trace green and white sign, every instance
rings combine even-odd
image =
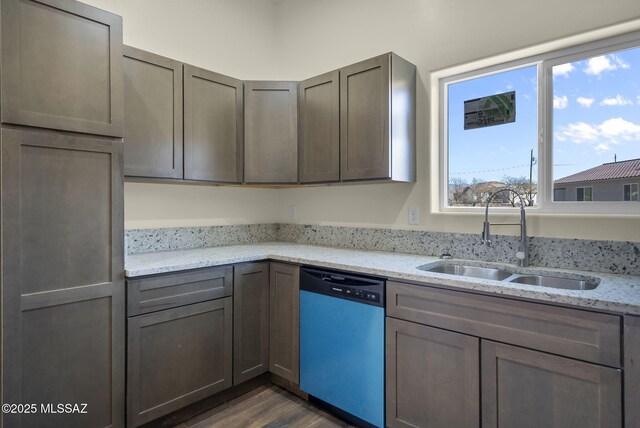
[[[516,102],[515,91],[508,92],[464,101],[464,129],[467,130],[515,122],[516,112]]]

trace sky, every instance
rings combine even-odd
[[[555,66],[553,70],[553,178],[557,179],[608,162],[613,162],[615,154],[618,161],[640,158],[640,47]],[[535,65],[448,85],[449,178],[458,177],[469,182],[474,178],[484,181],[502,180],[504,176],[529,177],[530,149],[537,159],[537,71]],[[516,122],[512,123],[464,131],[464,100],[516,90]],[[537,165],[534,165],[533,182],[537,181]]]

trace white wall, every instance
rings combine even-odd
[[[421,225],[413,228],[436,231],[479,232],[481,223],[479,215],[457,214],[432,214],[428,156],[429,143],[429,76],[432,71],[640,17],[640,2],[636,0],[538,0],[534,1],[488,0],[481,2],[463,0],[84,0],[88,3],[124,16],[124,43],[242,79],[299,80],[389,51],[394,51],[418,66],[418,181],[414,184],[362,184],[279,190],[267,189],[131,183],[125,184],[125,224],[126,228],[292,221],[288,218],[288,205],[296,205],[298,223],[354,225],[373,227],[407,228],[407,209],[411,204],[420,207]],[[529,230],[531,235],[640,241],[640,216],[600,219],[592,216],[548,216],[530,216]]]
[[[280,63],[280,75],[286,79],[302,79],[392,50],[418,66],[418,80],[417,114],[418,120],[417,139],[418,179],[416,184],[388,184],[336,186],[283,190],[281,196],[281,216],[286,222],[290,204],[297,207],[298,223],[353,225],[376,227],[407,228],[407,208],[414,205],[420,208],[421,226],[412,228],[425,230],[480,233],[483,214],[446,214],[430,213],[433,193],[428,160],[430,139],[429,108],[429,72],[518,49],[640,17],[640,2],[633,0],[606,2],[599,0],[547,0],[525,1],[493,0],[478,2],[462,0],[285,0],[278,4],[277,20],[278,24],[277,43],[284,55]],[[529,234],[539,236],[640,241],[640,216],[632,216],[603,219],[599,216],[529,215]],[[498,233],[517,233],[517,230],[501,229]]]

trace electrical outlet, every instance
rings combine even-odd
[[[296,220],[297,218],[297,209],[295,205],[290,205],[289,208],[289,219],[292,220]]]
[[[419,211],[418,207],[414,206],[410,206],[408,209],[408,224],[413,225],[419,225]]]

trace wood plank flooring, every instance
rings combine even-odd
[[[178,426],[178,428],[208,428],[212,427],[237,428],[278,428],[282,427],[303,428],[347,428],[352,427],[323,411],[318,409],[301,399],[274,385],[268,385],[259,388],[194,418]]]

